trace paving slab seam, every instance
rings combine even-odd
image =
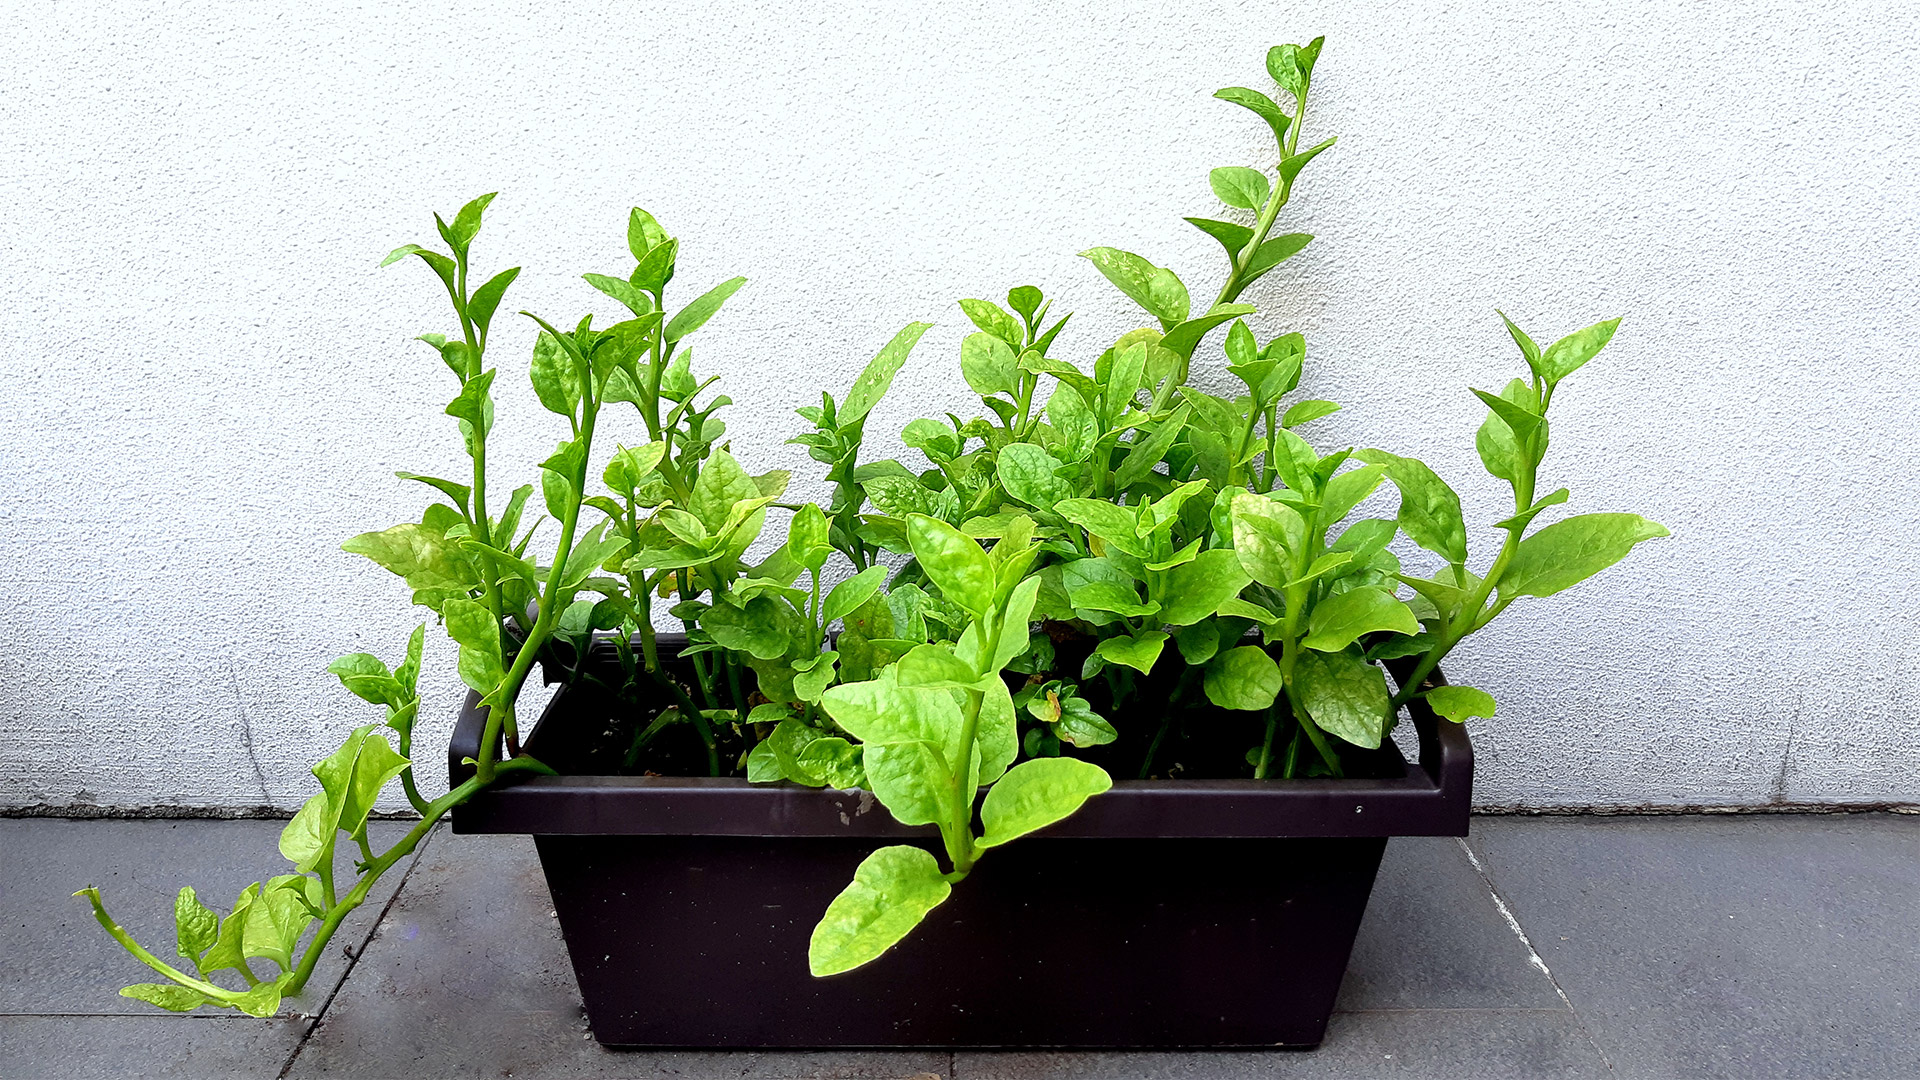
[[[1584,1036],[1599,1056],[1610,1074],[1614,1069],[1609,1057],[1593,1036],[1587,1025],[1501,895],[1484,863],[1472,849],[1465,837],[1457,837],[1456,841],[1472,867],[1480,877],[1499,914],[1526,949],[1531,963],[1546,977]]]
[[[276,1075],[276,1080],[285,1080],[322,1021],[327,1011],[346,983],[404,889],[423,853],[439,834],[442,826],[436,825],[420,842],[408,859],[406,868],[356,949],[346,950],[348,959],[345,969],[309,1021],[282,1068]]]

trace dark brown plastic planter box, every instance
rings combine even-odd
[[[1465,731],[1415,704],[1410,711],[1420,739],[1419,764],[1390,779],[1120,781],[1066,821],[991,853],[905,941],[866,967],[822,980],[809,975],[805,956],[812,927],[864,857],[879,846],[907,841],[941,852],[935,829],[900,827],[869,793],[708,778],[584,776],[539,777],[485,792],[452,813],[455,832],[533,834],[596,1039],[613,1047],[1313,1047],[1321,1041],[1388,836],[1466,835],[1473,757]],[[557,749],[587,722],[569,718],[569,691],[559,692],[528,737],[528,752]],[[448,755],[455,781],[470,775],[485,721],[469,696]]]

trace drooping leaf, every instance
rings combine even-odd
[[[816,978],[854,969],[875,959],[908,934],[935,907],[944,901],[952,891],[933,856],[920,848],[898,845],[879,849],[862,861],[851,883],[832,902],[810,937],[808,955],[809,969]]]
[[[1170,270],[1157,267],[1138,255],[1106,247],[1098,247],[1082,252],[1108,280],[1169,329],[1187,318],[1190,302],[1186,288]]]
[[[1341,406],[1334,402],[1321,400],[1309,400],[1299,402],[1289,408],[1282,417],[1282,426],[1290,428],[1296,427],[1339,411]]]
[[[126,986],[119,991],[120,996],[140,1000],[170,1011],[186,1012],[210,1001],[202,992],[189,987],[174,983],[158,984],[144,983]]]
[[[1291,120],[1269,96],[1256,90],[1238,87],[1228,87],[1215,92],[1214,97],[1239,105],[1250,110],[1267,122],[1277,141],[1284,145],[1285,135]]]
[[[1401,529],[1419,546],[1440,555],[1452,563],[1464,563],[1467,557],[1465,526],[1458,495],[1430,468],[1418,460],[1375,449],[1366,449],[1355,455],[1361,460],[1385,466],[1387,476],[1397,487],[1401,496],[1397,519]]]
[[[1184,219],[1219,242],[1225,250],[1229,260],[1237,259],[1241,252],[1252,239],[1253,231],[1250,227],[1234,223],[1208,219],[1188,217]]]

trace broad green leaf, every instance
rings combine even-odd
[[[1173,636],[1183,658],[1189,665],[1196,666],[1207,663],[1218,651],[1220,643],[1220,625],[1218,621],[1209,619],[1173,629]]]
[[[1134,584],[1108,580],[1078,582],[1069,576],[1063,579],[1068,591],[1069,602],[1082,617],[1101,625],[1110,620],[1095,620],[1087,613],[1106,612],[1125,617],[1134,617],[1152,614],[1160,610],[1158,602],[1141,600]],[[1075,566],[1095,560],[1081,560],[1069,566]]]
[[[1012,395],[1016,389],[1020,370],[1016,353],[1005,341],[990,333],[978,332],[962,340],[961,365],[963,376],[970,387],[983,397],[999,394]]]
[[[1472,717],[1494,718],[1496,706],[1494,698],[1486,692],[1469,686],[1448,684],[1437,687],[1427,692],[1423,697],[1436,714],[1450,721],[1461,723]]]
[[[516,278],[521,268],[514,267],[496,274],[473,293],[469,300],[467,308],[469,316],[478,327],[482,340],[486,336],[492,317],[496,312],[507,288]]]
[[[1146,557],[1149,553],[1138,534],[1138,517],[1135,511],[1104,500],[1090,499],[1073,499],[1060,502],[1053,507],[1061,516],[1112,546],[1137,557]]]
[[[1646,540],[1671,535],[1666,528],[1639,515],[1620,513],[1599,513],[1573,516],[1545,527],[1520,542],[1513,559],[1499,579],[1498,588],[1503,597],[1550,596],[1584,580],[1622,560],[1635,545]]]
[[[833,551],[829,543],[829,524],[824,512],[817,504],[807,503],[791,517],[786,549],[790,557],[803,568],[810,571],[820,569]]]
[[[1355,562],[1354,553],[1350,551],[1330,551],[1315,558],[1305,573],[1298,578],[1287,583],[1288,586],[1295,586],[1319,579],[1330,575],[1339,576],[1336,572],[1343,571]]]
[[[1188,217],[1184,219],[1219,242],[1225,250],[1229,260],[1236,260],[1241,252],[1252,239],[1253,230],[1247,226],[1210,219]]]
[[[1239,105],[1252,111],[1266,121],[1272,130],[1277,141],[1284,145],[1285,135],[1291,120],[1272,99],[1265,94],[1248,88],[1230,87],[1216,91],[1214,97]]]
[[[342,544],[342,550],[362,555],[403,578],[408,586],[417,591],[443,590],[461,593],[480,585],[470,563],[456,545],[446,540],[442,533],[421,524],[407,523],[379,532],[362,534]]]
[[[862,760],[870,790],[895,819],[904,825],[946,824],[952,820],[950,808],[954,793],[954,777],[940,750],[931,743],[916,741],[862,745]]]
[[[581,374],[572,356],[553,334],[542,332],[536,340],[529,371],[532,384],[543,407],[561,416],[573,416],[580,402],[582,394]]]
[[[1063,464],[1039,446],[1028,443],[1013,443],[1001,449],[996,462],[997,477],[1007,494],[1027,505],[1042,510],[1049,510],[1072,497],[1073,488],[1056,474]]]
[[[908,518],[908,539],[916,558],[929,580],[939,587],[944,597],[982,619],[993,604],[996,578],[991,561],[979,543],[952,526],[930,516],[917,514]]]
[[[560,585],[563,590],[575,589],[627,548],[630,541],[623,537],[612,534],[602,534],[608,523],[602,522],[591,529],[577,542],[567,558]]]
[[[338,658],[328,665],[327,671],[339,678],[345,688],[359,698],[373,704],[389,705],[398,708],[405,704],[402,688],[384,662],[369,653],[355,653]]]
[[[1620,320],[1616,318],[1584,328],[1557,341],[1546,349],[1540,360],[1536,372],[1548,386],[1553,386],[1593,358],[1613,337]]]
[[[586,273],[582,278],[596,289],[619,302],[636,316],[644,316],[653,310],[652,300],[645,292],[625,279],[594,273]]]
[[[1355,455],[1361,460],[1385,466],[1387,477],[1398,487],[1401,497],[1397,518],[1399,525],[1416,544],[1443,557],[1452,563],[1464,563],[1467,558],[1465,526],[1458,495],[1430,468],[1417,459],[1397,455],[1378,449],[1366,449]]]
[[[865,480],[862,486],[869,501],[883,514],[897,518],[905,518],[915,514],[932,514],[937,507],[937,493],[928,489],[916,479],[884,475]]]
[[[930,643],[917,646],[900,659],[895,666],[896,676],[900,686],[936,689],[972,687],[981,681],[980,674],[954,654],[952,647],[945,643]]]
[[[1292,508],[1275,500],[1249,494],[1233,499],[1231,510],[1232,536],[1236,553],[1244,569],[1253,580],[1273,588],[1284,588],[1293,577],[1295,562],[1294,550],[1306,546],[1307,528],[1304,518]]]
[[[1308,88],[1308,74],[1301,70],[1299,56],[1301,51],[1299,45],[1285,44],[1271,48],[1267,54],[1266,65],[1270,77],[1283,89],[1296,98],[1304,98]]]
[[[1170,270],[1156,267],[1138,255],[1106,247],[1097,247],[1082,252],[1108,280],[1169,329],[1187,318],[1190,302],[1186,288]]]
[[[1377,631],[1391,631],[1408,635],[1420,633],[1420,627],[1411,610],[1385,589],[1374,587],[1363,587],[1332,595],[1315,604],[1309,618],[1308,632],[1302,643],[1306,648],[1328,652],[1339,652],[1365,634]]]
[[[799,766],[810,774],[820,777],[819,785],[844,790],[867,787],[863,764],[863,749],[839,737],[829,736],[813,740],[799,756]]]
[[[1018,322],[1003,309],[991,301],[975,299],[962,299],[958,303],[971,322],[982,331],[1002,341],[1012,349],[1018,349],[1023,345],[1025,338]]]
[[[336,808],[328,792],[322,791],[309,798],[283,829],[278,844],[280,854],[294,864],[296,870],[303,873],[313,870],[331,853],[337,827]]]
[[[471,600],[453,599],[443,604],[442,613],[448,635],[460,644],[458,672],[464,684],[482,695],[490,694],[498,687],[505,674],[500,643],[500,628],[489,609]]]
[[[272,960],[285,971],[293,970],[292,953],[304,931],[315,919],[297,893],[290,889],[268,887],[262,891],[248,909],[244,932],[243,954],[248,957],[261,957]]]
[[[1062,820],[1076,812],[1088,798],[1109,791],[1113,780],[1101,767],[1069,756],[1029,760],[1014,767],[988,791],[981,808],[982,835],[976,843],[981,849],[998,846]]]
[[[847,683],[831,687],[822,695],[821,704],[836,722],[869,748],[890,743],[924,742],[939,749],[941,756],[951,762],[958,759],[958,744],[963,714],[948,691],[899,686],[883,674],[883,678],[857,683]]]
[[[1033,286],[1017,286],[1009,291],[1007,298],[1009,306],[1024,318],[1030,320],[1036,320],[1044,298],[1040,289]]]
[[[259,890],[257,882],[246,886],[238,896],[232,909],[221,921],[219,933],[214,944],[197,962],[203,976],[227,969],[239,970],[243,965],[244,932],[247,912]],[[349,736],[350,744],[355,736]],[[317,765],[315,771],[317,776],[319,769]]]
[[[884,397],[895,375],[919,340],[932,324],[914,321],[902,328],[868,364],[850,388],[836,414],[835,421],[839,430],[844,431],[862,422],[874,406]]]
[[[794,643],[791,627],[781,617],[782,604],[762,594],[745,601],[741,607],[730,601],[717,603],[702,615],[700,625],[724,648],[746,653],[760,660],[777,660],[787,655]],[[807,625],[806,636],[812,637],[812,627]]]
[[[889,571],[887,567],[875,565],[835,585],[822,600],[821,621],[822,626],[830,626],[835,620],[846,618],[866,604],[878,591]]]
[[[1170,635],[1162,631],[1154,630],[1142,632],[1135,636],[1123,636],[1108,638],[1101,641],[1094,652],[1109,663],[1126,665],[1144,674],[1150,673]]]
[[[259,1018],[271,1017],[279,1011],[282,995],[282,985],[286,975],[281,978],[264,982],[242,994],[238,995],[231,1003],[235,1008],[247,1015]]]
[[[704,325],[736,291],[746,283],[746,277],[735,277],[714,287],[679,311],[668,323],[664,332],[665,340],[670,343],[678,342]]]
[[[788,778],[772,748],[770,739],[762,739],[749,752],[746,765],[747,777],[750,783],[767,783]]]
[[[808,954],[809,970],[816,978],[836,974],[870,963],[905,936],[952,892],[934,857],[922,849],[901,845],[878,849],[861,863],[851,884],[834,899],[810,938]]]
[[[366,820],[386,784],[409,766],[408,760],[396,753],[375,724],[353,730],[338,750],[312,767],[312,772],[329,798],[329,814],[334,828],[356,838],[365,834]],[[326,832],[328,844],[332,839],[332,829]]]
[[[994,784],[1002,777],[1020,752],[1015,710],[1003,679],[992,675],[983,685],[981,706],[976,732],[976,743],[979,755],[978,785]],[[1019,647],[1024,647],[1025,633],[1020,633]]]
[[[1544,417],[1526,406],[1509,400],[1504,397],[1474,388],[1472,392],[1522,440],[1529,438],[1544,423]]]
[[[1270,193],[1271,183],[1265,174],[1257,170],[1245,167],[1231,166],[1213,169],[1209,176],[1209,183],[1216,196],[1227,205],[1240,209],[1258,211],[1263,207]]]
[[[651,248],[644,257],[639,260],[629,279],[633,285],[657,295],[673,277],[677,258],[678,240],[667,239]]]
[[[1204,689],[1209,700],[1222,708],[1247,711],[1263,710],[1272,705],[1283,687],[1283,681],[1277,663],[1265,650],[1256,646],[1239,646],[1216,656],[1207,666],[1204,678]]]
[[[627,235],[630,252],[636,261],[644,260],[649,252],[667,242],[669,238],[653,216],[646,211],[636,207],[631,209]]]
[[[193,888],[189,886],[182,888],[176,896],[175,909],[176,933],[176,951],[178,955],[197,962],[198,956],[212,946],[217,938],[219,923],[219,916],[199,902]]]
[[[1221,604],[1240,593],[1251,580],[1236,552],[1230,549],[1210,549],[1199,553],[1193,561],[1175,567],[1168,572],[1161,594],[1160,619],[1171,627],[1196,623],[1218,611]]]
[[[1502,312],[1496,309],[1515,344],[1520,349],[1527,364],[1537,377],[1541,375],[1540,363],[1541,351],[1536,343],[1510,319]]]
[[[1300,654],[1295,666],[1293,687],[1300,705],[1319,728],[1355,745],[1374,749],[1380,745],[1390,698],[1381,668],[1348,652],[1328,653],[1307,651]]]
[[[760,491],[753,479],[727,450],[716,447],[703,465],[691,493],[687,510],[699,518],[711,534],[719,534],[725,526],[735,504],[760,497]]]
[[[173,983],[161,984],[144,983],[126,986],[119,991],[120,996],[140,1000],[170,1011],[186,1012],[210,1001],[203,993],[189,987]]]
[[[1334,402],[1322,400],[1309,400],[1299,402],[1289,408],[1282,417],[1282,426],[1292,428],[1330,415],[1341,410],[1341,406]]]

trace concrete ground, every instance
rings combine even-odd
[[[100,884],[116,917],[163,955],[172,955],[171,895],[187,882],[222,906],[255,874],[275,870],[278,822],[0,820],[0,1077],[429,1077],[1036,1078],[1505,1077],[1920,1077],[1920,816],[1840,815],[1476,818],[1470,840],[1402,839],[1391,842],[1326,1041],[1317,1052],[1086,1053],[806,1052],[605,1052],[590,1037],[530,841],[436,833],[408,867],[346,925],[306,994],[274,1019],[163,1013],[115,994],[146,972],[99,931],[73,889]]]

